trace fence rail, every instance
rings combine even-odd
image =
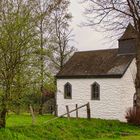
[[[89,102],[85,104],[78,107],[78,104],[76,104],[76,108],[72,110],[69,110],[69,106],[67,104],[66,106],[66,110],[67,112],[59,116],[49,120],[43,123],[48,123],[49,122],[57,119],[65,116],[66,114],[67,116],[67,117],[70,121],[70,113],[75,112],[76,112],[76,117],[78,120],[78,110],[84,107],[86,107],[87,111],[87,119],[91,120],[89,119],[91,119],[90,106]],[[57,107],[58,109],[58,106]]]

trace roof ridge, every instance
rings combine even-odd
[[[87,52],[91,52],[104,51],[114,50],[118,50],[118,48],[113,48],[109,49],[104,49],[92,50],[82,51],[78,51],[74,53],[82,53]]]

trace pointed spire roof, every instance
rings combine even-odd
[[[136,37],[136,33],[134,27],[130,24],[132,23],[129,23],[124,33],[119,40],[124,40],[131,39],[135,39]]]

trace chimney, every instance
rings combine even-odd
[[[129,24],[126,29],[124,33],[118,41],[119,41],[119,45],[118,54],[121,55],[126,55],[135,54],[136,42],[136,33],[134,27],[130,24]]]

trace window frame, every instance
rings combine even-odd
[[[100,99],[100,85],[96,82],[94,82],[91,86],[91,100],[95,100],[99,101]],[[94,88],[96,88],[97,87],[98,88],[98,92],[96,93],[94,93],[93,87]],[[96,95],[94,94],[97,94],[98,96],[99,97],[95,97]],[[95,87],[94,87],[94,86],[95,86]]]
[[[68,81],[64,86],[64,99],[72,99],[72,86]],[[65,86],[69,86],[70,90],[70,95],[69,97],[66,92],[67,88],[66,90],[67,87]]]

